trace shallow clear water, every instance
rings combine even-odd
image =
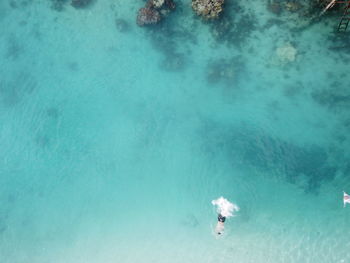
[[[286,10],[278,16],[268,11],[264,1],[251,5],[245,1],[233,1],[224,8],[232,24],[221,32],[222,23],[205,23],[193,15],[189,0],[177,1],[178,8],[160,25],[151,29],[136,27],[135,16],[144,1],[98,0],[88,8],[79,10],[64,2],[61,11],[53,9],[53,1],[2,1],[0,6],[0,262],[66,262],[255,262],[350,262],[349,220],[350,208],[342,208],[342,190],[350,192],[349,131],[350,79],[347,74],[350,55],[345,37],[339,40],[334,37],[333,28],[337,21],[334,16],[326,16],[320,21],[311,25],[304,25],[305,20]],[[238,204],[241,209],[237,216],[227,220],[225,236],[218,238],[213,237],[212,230],[216,223],[216,213],[210,202],[221,195]],[[278,56],[277,48],[292,46],[296,51],[295,59],[286,60]]]

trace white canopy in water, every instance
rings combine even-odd
[[[217,206],[217,212],[223,216],[226,217],[230,217],[234,216],[234,212],[239,211],[239,207],[235,204],[230,202],[226,199],[223,197],[221,197],[217,199],[212,201],[213,206]]]
[[[348,195],[344,190],[343,193],[343,200],[344,208],[348,202],[349,204],[350,202],[350,195]]]

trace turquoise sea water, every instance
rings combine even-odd
[[[67,1],[1,0],[0,6],[0,263],[10,263],[171,262],[226,262],[249,263],[312,262],[323,263],[350,262],[350,207],[342,208],[342,190],[350,191],[350,117],[350,91],[348,34],[340,37],[333,32],[338,21],[334,13],[308,25],[309,20],[285,9],[279,16],[270,12],[265,1],[254,3],[238,0],[227,0],[224,16],[216,23],[204,22],[192,13],[190,0],[176,1],[177,9],[155,28],[139,28],[135,22],[137,11],[145,1],[97,0],[86,9],[75,9]],[[219,238],[213,237],[212,230],[216,223],[216,213],[210,202],[222,195],[242,208],[236,216],[227,220],[225,234]],[[284,47],[291,47],[296,57],[282,58],[277,51]],[[299,1],[305,7],[309,1]]]

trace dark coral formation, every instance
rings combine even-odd
[[[148,35],[152,44],[155,49],[159,51],[163,54],[163,59],[160,65],[163,70],[168,71],[179,71],[184,69],[188,63],[188,55],[190,52],[192,44],[196,44],[196,36],[191,33],[188,29],[181,27],[181,25],[175,27],[172,21],[166,22],[161,24],[155,28],[151,28]]]
[[[21,44],[18,40],[17,38],[12,35],[7,39],[7,43],[5,57],[7,59],[15,60],[19,58],[23,52],[23,48]]]
[[[185,67],[186,63],[186,59],[185,55],[181,53],[173,52],[172,54],[165,57],[161,64],[161,68],[166,71],[170,71],[173,72],[182,70]]]
[[[223,10],[223,8],[224,0],[192,0],[192,6],[193,10],[197,13],[197,15],[201,16],[206,19],[215,19],[219,17],[219,15]]]
[[[37,88],[37,84],[35,79],[26,72],[21,72],[13,75],[13,79],[7,81],[4,79],[0,80],[0,106],[12,107],[19,103],[22,99],[26,97],[30,94]]]
[[[145,7],[139,9],[137,17],[137,25],[141,26],[154,24],[158,23],[161,19],[160,13],[155,9],[150,7]]]
[[[242,61],[239,57],[232,57],[234,58],[226,59],[227,58],[213,60],[209,61],[208,65],[207,66],[206,76],[208,83],[212,84],[217,83],[223,82],[224,83],[231,86],[237,82],[239,74],[241,73],[244,68],[244,65]]]
[[[81,9],[89,7],[95,0],[51,0],[51,8],[56,11],[63,11],[65,5],[70,3],[74,8]]]
[[[14,9],[19,8],[25,8],[34,2],[35,1],[29,0],[9,0],[8,3],[9,1],[9,6]],[[6,2],[3,0],[2,0],[2,2]]]
[[[64,6],[67,2],[67,0],[51,0],[51,8],[57,11],[62,11],[64,8]]]
[[[269,1],[268,2],[267,9],[273,13],[278,15],[285,11],[290,12],[296,12],[300,11],[303,7],[303,5],[297,1],[281,1],[271,0]]]
[[[71,5],[76,8],[85,8],[92,4],[92,2],[95,0],[72,0]]]
[[[185,20],[187,14],[182,12],[176,12],[166,18],[161,20],[162,21],[155,26],[146,27],[147,32],[146,36],[151,43],[154,49],[161,53],[161,59],[159,65],[162,70],[169,72],[178,72],[184,70],[189,65],[190,61],[189,57],[193,49],[193,45],[197,45],[197,36],[193,27],[189,27],[182,22]],[[182,10],[181,2],[177,9]]]
[[[325,11],[327,6],[331,0],[314,0],[310,1],[294,0],[267,0],[267,10],[279,16],[282,23],[281,24],[277,24],[278,26],[282,24],[286,27],[295,32],[299,32],[307,28],[316,23],[323,22],[327,22],[327,17],[333,20],[332,16],[339,16],[339,9],[342,9],[344,6],[340,4],[335,4],[330,8]],[[334,23],[334,21],[329,20],[329,22]]]
[[[149,0],[145,5],[144,7],[140,8],[138,12],[136,21],[137,25],[142,26],[156,24],[161,21],[161,19],[167,15],[170,11],[175,9],[175,3],[171,0]]]
[[[224,13],[217,19],[210,21],[209,25],[211,33],[213,37],[217,42],[221,44],[225,44],[229,46],[234,46],[239,47],[243,46],[246,41],[251,34],[256,28],[256,18],[250,13],[243,8],[235,1],[228,1],[225,4],[226,8]]]
[[[58,119],[59,115],[59,110],[57,108],[53,107],[48,107],[50,108],[46,109],[46,112],[47,116],[53,119]]]
[[[235,19],[231,19],[230,17],[224,17],[214,23],[211,27],[211,32],[216,41],[219,42],[224,43],[230,46],[233,45],[237,47],[241,47],[252,33],[256,26],[253,21],[255,19],[248,14],[239,16]]]
[[[328,38],[330,44],[331,42],[331,46],[328,48],[333,52],[335,52],[339,54],[339,58],[345,60],[343,59],[347,59],[347,56],[344,56],[344,53],[350,54],[350,34],[343,34],[333,33],[335,34],[331,34]],[[349,63],[349,61],[344,61],[345,63]]]
[[[123,19],[119,19],[119,18],[115,20],[115,24],[118,31],[122,33],[124,33],[130,31],[130,27],[129,23],[125,20]]]
[[[335,86],[328,89],[312,91],[312,98],[318,103],[331,109],[350,109],[350,93],[347,88],[343,89],[342,89],[340,84],[338,83],[334,83],[333,86]]]
[[[268,10],[273,13],[277,15],[280,15],[282,11],[282,6],[280,2],[273,1],[269,1],[267,7]]]
[[[298,3],[300,2],[294,1],[289,1],[285,2],[284,6],[286,11],[292,12],[296,12],[302,9],[303,8],[302,4]]]
[[[321,147],[313,144],[302,146],[276,138],[272,137],[266,133],[245,127],[232,127],[222,130],[217,130],[218,125],[210,122],[205,126],[203,134],[206,143],[205,150],[212,155],[213,161],[217,155],[219,155],[224,152],[234,167],[252,167],[257,168],[263,172],[271,172],[282,177],[289,182],[301,187],[307,192],[316,193],[322,183],[334,179],[338,168],[329,163],[330,158],[327,149]]]

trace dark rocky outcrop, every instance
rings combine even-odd
[[[71,5],[76,8],[85,8],[92,4],[92,2],[95,0],[72,0]]]
[[[161,21],[161,19],[168,15],[171,11],[175,9],[175,3],[171,0],[149,0],[145,5],[144,7],[140,8],[138,12],[136,21],[137,25],[142,26],[156,24]]]

